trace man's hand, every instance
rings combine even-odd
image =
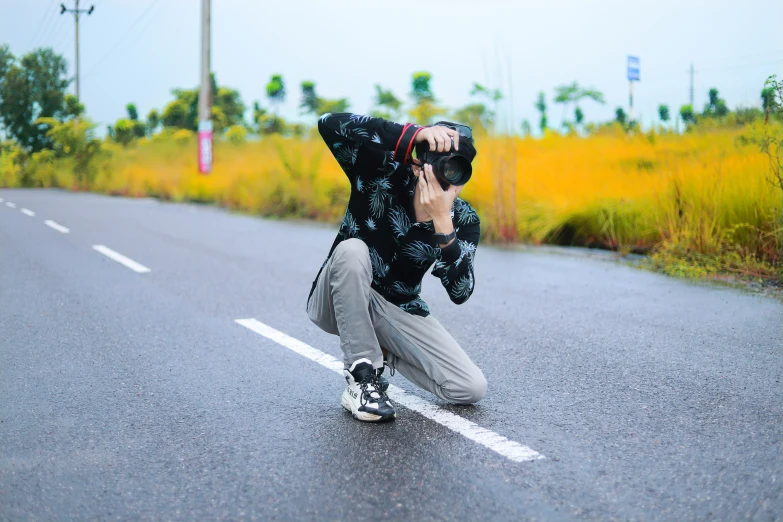
[[[424,128],[416,134],[414,141],[416,144],[428,141],[430,146],[429,151],[445,152],[449,152],[453,146],[454,150],[458,150],[459,142],[459,134],[457,131],[444,126],[433,126]]]
[[[420,203],[423,209],[432,217],[435,230],[439,233],[450,234],[453,230],[453,224],[451,218],[451,210],[453,202],[463,187],[450,185],[447,190],[443,190],[434,173],[430,164],[425,164],[418,177]]]

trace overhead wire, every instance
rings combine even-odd
[[[126,31],[104,55],[81,77],[84,78],[92,74],[104,61],[108,57],[119,47],[136,26],[152,9],[160,0],[152,0],[144,12],[142,12],[140,16],[136,18],[129,28]],[[137,36],[137,39],[144,31],[152,20],[152,18],[150,18]]]

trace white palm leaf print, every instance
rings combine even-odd
[[[347,132],[354,136],[354,137],[358,137],[366,139],[369,139],[369,134],[367,130],[363,128],[359,127],[356,128],[347,130]]]
[[[391,195],[388,193],[391,188],[391,184],[388,178],[383,177],[375,180],[370,183],[372,192],[370,196],[369,205],[369,209],[372,217],[379,218],[384,214],[384,205],[386,200],[391,200]]]
[[[378,133],[374,133],[372,139],[370,140],[374,143],[381,144],[381,139]]]
[[[424,229],[424,230],[433,231],[434,233],[434,226],[432,221],[426,221],[422,222],[417,222],[413,224],[413,226]]]
[[[476,250],[476,245],[472,243],[465,240],[459,240],[459,242],[461,249],[461,254],[468,257],[472,260],[475,254]]]
[[[429,314],[429,309],[426,303],[420,298],[417,298],[409,302],[401,305],[400,306],[401,309],[407,312],[421,310]]]
[[[331,115],[331,113],[324,113],[319,119],[319,121],[326,121]]]
[[[376,226],[375,221],[371,218],[367,218],[365,223],[368,229],[368,230],[372,231],[376,230]]]
[[[479,220],[477,215],[475,211],[471,209],[466,209],[458,214],[457,222],[462,225],[477,223]]]
[[[370,246],[369,250],[371,262],[374,278],[378,281],[382,280],[387,274],[389,269],[389,265],[384,263],[382,258],[375,248],[371,247]]]
[[[470,265],[472,266],[476,249],[475,245],[467,241],[459,239],[461,240],[458,240],[460,248],[460,254],[459,258],[454,262],[455,266],[459,266],[463,260],[463,259],[467,259]]]
[[[349,117],[351,121],[361,124],[369,121],[373,118],[372,117],[365,115],[351,114]]]
[[[357,237],[359,232],[359,227],[349,210],[346,210],[340,231],[344,235],[349,238]]]
[[[461,276],[453,285],[450,290],[450,294],[455,298],[464,298],[469,297],[471,292],[473,288],[473,278],[472,274],[468,273],[468,274]]]
[[[357,178],[356,183],[356,187],[359,192],[362,192],[364,184],[361,178]]]
[[[467,202],[457,197],[454,202],[454,211],[457,216],[457,223],[461,225],[470,224],[478,222],[478,217],[475,211],[469,206]]]
[[[354,165],[356,161],[357,156],[358,148],[354,147],[350,145],[340,143],[339,145],[336,143],[334,147],[335,150],[334,155],[338,162],[342,165]]]
[[[339,129],[338,134],[344,137],[350,137],[350,131],[348,128],[349,123],[350,125],[350,121],[344,121],[346,122],[339,123]]]
[[[410,221],[405,211],[401,206],[397,206],[390,211],[389,216],[389,221],[395,236],[398,239],[403,238],[408,232],[410,228]]]
[[[434,247],[421,241],[416,241],[403,248],[402,252],[410,258],[416,265],[427,265],[436,260],[437,254]]]
[[[385,153],[384,160],[382,164],[378,169],[380,171],[389,174],[395,171],[399,168],[399,162],[394,161],[394,151],[389,151]]]
[[[421,284],[419,284],[414,287],[403,282],[399,281],[395,281],[389,288],[396,293],[401,295],[414,296],[419,294],[421,290]]]

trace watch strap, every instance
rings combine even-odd
[[[456,238],[456,231],[452,231],[451,233],[447,234],[439,233],[435,233],[434,236],[437,244],[447,244],[452,240]]]

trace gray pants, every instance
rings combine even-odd
[[[308,315],[313,322],[326,332],[340,336],[346,368],[358,359],[368,358],[376,369],[384,366],[381,346],[388,351],[388,363],[395,370],[420,387],[451,403],[468,404],[481,400],[486,392],[487,383],[483,374],[454,339],[433,316],[423,317],[410,314],[389,302],[371,287],[372,271],[368,248],[364,242],[356,238],[343,241],[337,247],[321,272],[308,305]]]

